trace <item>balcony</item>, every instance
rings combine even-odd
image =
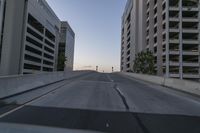
[[[182,25],[183,29],[185,29],[188,30],[186,29],[193,30],[198,30],[198,23],[196,22],[183,22]]]
[[[183,74],[183,78],[186,79],[200,79],[200,74],[196,73],[197,74]]]
[[[198,7],[198,4],[199,0],[183,0],[182,5],[183,3],[183,7]]]
[[[198,7],[197,6],[195,7],[183,7],[182,10],[186,12],[187,11],[197,11],[198,13]]]
[[[196,33],[193,33],[189,32],[185,33],[183,32],[182,36],[183,40],[198,40],[198,35],[200,34]]]
[[[178,50],[173,50],[169,51],[169,54],[172,55],[179,55],[180,53],[180,51]]]
[[[169,41],[169,43],[173,43],[174,44],[179,43],[179,39],[175,39],[171,38]]]
[[[171,73],[168,75],[172,78],[180,78],[180,77],[179,73]]]
[[[183,51],[183,55],[194,55],[198,56],[199,54],[199,52],[197,51]]]
[[[188,67],[199,67],[199,63],[191,62],[183,62],[183,66]]]
[[[179,0],[169,0],[169,6],[172,7],[178,7],[179,5]]]
[[[170,17],[169,20],[171,22],[179,22],[179,18],[177,17]]]
[[[189,44],[187,45],[194,44],[199,44],[198,40],[196,39],[186,39],[188,40],[184,39],[183,40],[183,44]]]
[[[198,18],[185,17],[181,20],[184,22],[199,22],[198,19]]]
[[[183,33],[197,33],[198,34],[199,33],[198,29],[183,29]]]
[[[170,8],[169,6],[169,11],[179,11],[179,7],[177,6],[171,6]]]
[[[179,28],[171,28],[170,27],[169,32],[174,33],[175,33],[179,32]]]
[[[180,66],[180,63],[177,61],[170,61],[169,64],[171,66]]]

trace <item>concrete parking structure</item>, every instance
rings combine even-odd
[[[132,3],[131,13],[126,7],[125,9],[125,13],[130,12],[131,20],[128,19],[128,15],[123,16],[122,27],[122,42],[121,71],[133,71],[133,64],[135,56],[138,52],[149,50],[153,52],[155,60],[155,65],[156,71],[158,76],[164,76],[169,78],[190,79],[199,81],[200,77],[200,35],[199,31],[200,27],[199,15],[200,11],[199,4],[199,0],[139,0],[129,0],[127,4]],[[123,29],[125,25],[124,20],[129,20],[133,25],[131,37],[133,39],[130,43],[124,44],[124,36],[130,33]],[[127,48],[125,51],[124,48],[129,47],[133,50],[127,52]],[[131,63],[131,65],[126,65]]]

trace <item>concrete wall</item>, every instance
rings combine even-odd
[[[24,92],[29,91],[33,89],[53,83],[67,79],[83,75],[91,72],[89,71],[77,71],[73,72],[66,72],[68,73],[60,72],[46,73],[30,75],[18,76],[14,76],[0,77],[0,99],[7,97]]]
[[[181,91],[192,94],[200,96],[200,83],[196,82],[195,82],[184,80],[169,78],[167,78],[156,76],[147,75],[131,73],[120,73],[120,74],[131,77],[137,79],[149,82],[160,85],[167,87],[168,87]]]

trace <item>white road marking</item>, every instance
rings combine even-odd
[[[114,80],[112,80],[110,76],[107,74],[108,79],[112,82],[114,82]]]
[[[125,97],[125,96],[121,90],[119,89],[121,88],[116,87],[118,88],[116,88],[123,97]]]

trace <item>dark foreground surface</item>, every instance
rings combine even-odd
[[[54,133],[61,133],[65,132],[74,133],[106,132],[111,133],[200,133],[200,99],[185,93],[175,91],[171,89],[132,79],[116,74],[102,74],[94,72],[72,80],[68,80],[45,87],[34,91],[1,101],[0,116],[0,133],[41,133],[45,132]]]

